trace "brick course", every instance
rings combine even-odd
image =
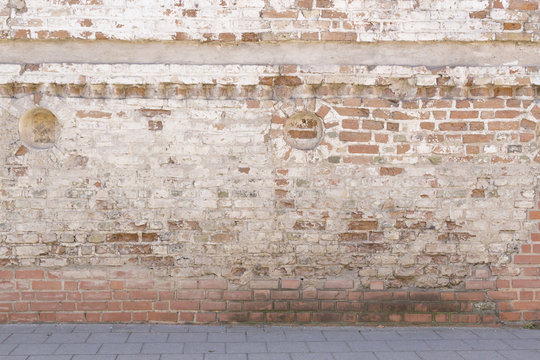
[[[2,300],[12,300],[0,308],[3,314],[2,322],[155,322],[172,323],[180,322],[201,323],[231,322],[342,323],[355,323],[422,324],[435,323],[441,325],[453,323],[492,325],[496,323],[495,308],[491,307],[479,313],[474,308],[493,303],[485,294],[461,290],[362,290],[358,291],[346,290],[334,291],[339,296],[329,296],[331,291],[323,290],[332,287],[356,288],[358,284],[349,279],[335,279],[322,282],[322,288],[314,288],[315,296],[310,290],[309,280],[283,279],[278,281],[277,287],[269,281],[265,282],[269,290],[276,293],[270,301],[253,301],[255,291],[264,291],[260,280],[254,280],[243,286],[229,282],[202,279],[198,281],[198,289],[190,290],[198,300],[185,300],[185,290],[176,290],[181,279],[171,282],[167,288],[171,296],[158,302],[153,291],[133,291],[125,290],[133,278],[153,278],[157,276],[155,271],[133,268],[125,272],[109,272],[104,287],[98,291],[85,290],[84,278],[94,275],[92,270],[71,271],[66,277],[82,279],[70,281],[76,285],[64,286],[68,281],[61,281],[57,292],[35,291],[24,296],[21,290],[2,291]],[[533,303],[515,302],[515,309],[539,310]],[[45,271],[45,279],[63,277],[61,271]],[[299,282],[299,291],[286,290],[289,282]],[[17,287],[28,287],[29,279],[14,280]],[[221,291],[222,295],[212,301],[207,301],[212,291]],[[74,303],[65,299],[82,299],[87,300]],[[117,282],[124,284],[123,290],[118,290]],[[11,304],[27,306],[12,308]]]

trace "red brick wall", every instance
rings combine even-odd
[[[534,322],[539,320],[540,300],[540,232],[539,234],[540,207],[538,195],[535,199],[535,209],[529,211],[529,219],[533,222],[534,226],[531,236],[530,242],[521,245],[519,253],[513,255],[513,262],[512,266],[506,267],[493,267],[492,272],[497,276],[496,285],[497,291],[493,291],[488,293],[497,303],[500,320],[504,322],[513,322],[517,321],[526,322]]]
[[[222,279],[208,279],[164,280],[156,277],[152,271],[136,269],[102,271],[82,270],[55,271],[33,270],[2,270],[0,276],[3,290],[0,294],[0,322],[124,322],[213,323],[246,322],[251,323],[301,323],[305,324],[324,323],[359,324],[436,324],[440,325],[471,324],[494,325],[499,321],[495,308],[486,306],[505,293],[483,289],[495,289],[495,282],[486,280],[470,281],[463,290],[380,289],[383,283],[373,282],[371,289],[357,290],[355,281],[350,279],[337,279],[315,282],[303,279],[252,280],[249,284],[239,287]]]

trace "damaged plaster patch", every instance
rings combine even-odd
[[[8,7],[14,10],[18,15],[27,11],[25,0],[10,0],[8,4]]]
[[[272,9],[279,12],[284,11],[291,9],[291,5],[289,1],[285,0],[265,0],[265,7],[268,9]]]
[[[288,118],[284,127],[284,137],[286,142],[294,148],[302,150],[310,150],[315,148],[321,141],[324,134],[324,130],[322,121],[316,114],[309,112],[300,112]]]
[[[14,15],[18,15],[26,12],[27,10],[26,4],[25,0],[9,0],[7,7],[9,10],[9,15],[7,19],[6,20],[6,24],[10,29],[11,25],[11,19],[12,21]]]
[[[27,111],[19,120],[19,132],[23,143],[28,147],[36,149],[47,149],[53,146],[59,136],[59,125],[56,116],[49,110],[42,108],[34,108]]]

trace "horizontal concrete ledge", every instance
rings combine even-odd
[[[154,41],[147,42],[71,40],[67,41],[0,41],[0,63],[89,63],[93,64],[108,63],[153,64],[204,64],[213,65],[236,64],[244,65],[253,64],[268,64],[329,65],[333,64],[354,65],[398,65],[435,67],[446,66],[491,66],[512,65],[531,66],[540,65],[540,45],[529,43],[499,42],[439,42],[427,43],[405,42],[378,43],[296,42],[272,43],[248,43],[232,44]]]

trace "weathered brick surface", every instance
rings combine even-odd
[[[540,306],[540,282],[538,278],[540,266],[540,258],[536,254],[540,253],[540,249],[535,242],[538,241],[539,219],[536,215],[540,204],[538,202],[538,194],[535,194],[534,202],[534,206],[528,213],[529,220],[533,220],[532,234],[530,242],[521,246],[519,254],[515,254],[513,258],[514,267],[502,267],[496,269],[500,277],[496,284],[499,291],[488,292],[489,298],[499,301],[498,305],[499,315],[501,320],[509,322],[515,321],[528,322],[534,322],[540,320],[539,316]]]
[[[0,124],[4,132],[0,140],[0,302],[4,321],[270,322],[395,323],[486,323],[538,320],[539,213],[537,191],[538,166],[539,68],[514,66],[442,68],[367,66],[225,66],[45,64],[30,67],[6,64],[0,68]],[[52,149],[40,151],[24,147],[19,138],[17,119],[31,106],[43,106],[56,113],[61,135]],[[295,150],[283,140],[284,120],[298,111],[316,112],[324,121],[325,136],[316,150]]]
[[[383,1],[375,0],[290,1],[274,0],[225,1],[217,0],[198,1],[188,0],[156,0],[152,1],[118,0],[113,1],[63,0],[58,1],[38,0],[10,2],[5,0],[0,3],[0,37],[8,39],[41,39],[62,40],[71,38],[80,39],[120,39],[124,40],[151,39],[183,41],[192,40],[207,42],[254,42],[270,40],[335,41],[421,41],[444,40],[473,41],[507,40],[516,41],[540,41],[538,1],[532,0],[491,1],[486,0],[468,1],[430,1],[408,0]]]
[[[4,322],[149,322],[171,323],[179,322],[205,323],[228,322],[345,323],[359,324],[372,322],[394,324],[410,323],[421,324],[431,323],[444,324],[471,324],[493,325],[496,321],[494,304],[483,297],[459,296],[469,294],[462,290],[445,291],[443,297],[440,290],[387,290],[333,291],[344,296],[332,297],[326,287],[316,288],[314,298],[308,290],[313,280],[282,279],[277,286],[266,280],[269,289],[277,295],[272,300],[254,301],[252,295],[257,292],[254,288],[262,288],[263,281],[255,280],[251,284],[240,285],[222,280],[202,279],[198,282],[203,285],[203,289],[190,291],[199,299],[185,300],[185,290],[172,290],[169,298],[157,302],[152,291],[133,291],[119,290],[112,284],[121,282],[125,287],[136,278],[160,278],[160,271],[132,267],[120,272],[104,270],[108,279],[103,288],[97,291],[84,290],[84,279],[93,272],[71,270],[69,275],[63,276],[62,271],[45,271],[45,280],[72,277],[77,285],[70,289],[64,286],[56,291],[38,290],[30,293],[20,290],[12,291],[13,296],[8,299],[6,291],[1,292],[2,300],[11,302],[0,304],[0,309],[5,317],[0,319]],[[219,289],[226,288],[224,301],[209,301],[212,283]],[[332,279],[329,283],[349,287],[358,287],[357,281],[345,279]],[[515,309],[539,310],[536,303],[519,301],[514,304]],[[29,286],[32,280],[24,279],[16,281],[19,287]],[[291,282],[299,282],[300,291],[287,290]],[[171,289],[178,289],[181,278],[171,283]],[[59,281],[64,284],[69,281]]]

